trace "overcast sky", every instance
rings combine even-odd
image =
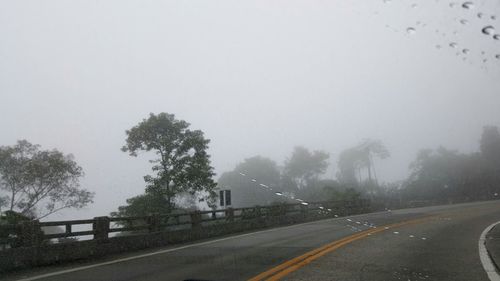
[[[330,152],[334,164],[339,152],[366,138],[381,139],[391,152],[392,157],[377,164],[377,174],[384,181],[402,180],[407,176],[409,164],[420,148],[434,148],[440,145],[465,152],[477,151],[482,125],[500,125],[500,58],[500,41],[480,31],[490,24],[500,32],[500,1],[474,1],[474,6],[467,9],[459,2],[431,0],[425,1],[385,0],[341,1],[334,0],[270,1],[123,1],[36,1],[0,0],[0,145],[11,145],[20,139],[73,154],[86,173],[81,185],[96,192],[95,204],[83,210],[62,212],[51,219],[90,217],[107,214],[125,203],[125,199],[144,192],[143,177],[150,169],[147,157],[132,158],[119,150],[125,142],[125,130],[135,125],[150,113],[168,112],[192,124],[191,128],[203,130],[211,142],[212,163],[218,174],[230,170],[245,158],[257,155],[269,157],[281,164],[297,144]]]

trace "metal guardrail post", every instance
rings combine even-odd
[[[94,236],[94,240],[106,240],[109,238],[108,235],[110,227],[110,221],[109,217],[105,216],[101,217],[95,217],[94,220],[93,226]]]

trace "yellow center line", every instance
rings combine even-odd
[[[393,224],[378,227],[374,229],[369,229],[332,242],[294,258],[268,270],[259,274],[256,276],[249,279],[249,281],[272,280],[278,280],[287,275],[297,270],[322,256],[352,242],[365,238],[369,235],[387,230],[386,228],[393,228],[421,222],[429,218],[428,216],[424,218],[421,218]]]

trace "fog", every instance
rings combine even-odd
[[[258,1],[117,1],[0,1],[0,145],[11,145],[22,138],[48,149],[54,148],[72,154],[85,171],[82,186],[96,193],[94,204],[78,211],[68,210],[52,215],[52,219],[83,218],[109,214],[130,197],[144,192],[143,176],[151,172],[147,156],[134,158],[119,150],[125,143],[125,131],[152,113],[169,112],[190,123],[192,128],[202,130],[209,139],[212,164],[219,175],[248,157],[261,155],[282,163],[297,145],[330,153],[332,166],[327,176],[334,176],[338,153],[365,138],[380,139],[387,147],[392,157],[376,163],[379,180],[387,182],[405,179],[408,175],[408,166],[420,148],[435,148],[440,145],[465,152],[477,151],[483,125],[500,125],[500,58],[500,41],[480,31],[489,24],[500,29],[500,19],[491,19],[492,15],[500,16],[500,1],[476,1],[470,9],[462,8],[462,1],[450,6],[450,1]]]

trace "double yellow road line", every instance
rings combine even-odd
[[[277,266],[259,274],[248,281],[254,281],[269,280],[267,281],[279,280],[285,276],[297,270],[315,260],[341,247],[357,240],[363,239],[372,234],[384,231],[388,229],[399,227],[404,225],[413,224],[421,222],[429,217],[421,218],[379,227],[366,230],[332,242],[321,247],[310,251],[300,256],[296,257]]]

